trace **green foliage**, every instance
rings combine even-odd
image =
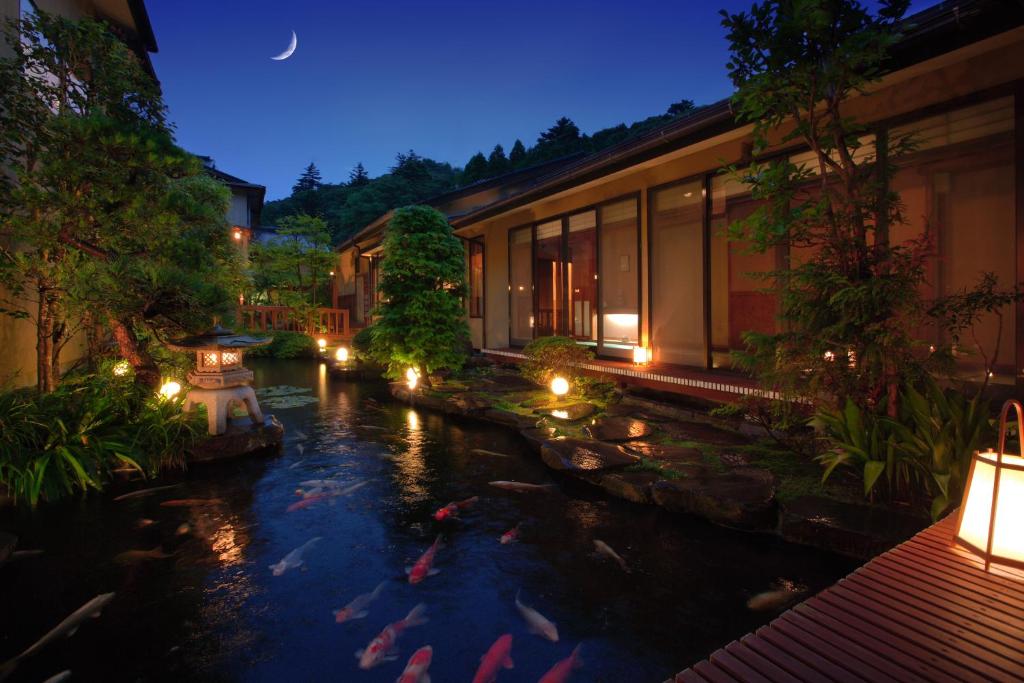
[[[453,233],[444,215],[430,207],[412,206],[397,210],[386,228],[380,272],[379,289],[382,303],[372,312],[376,320],[372,327],[372,356],[387,368],[390,377],[401,377],[410,366],[418,369],[422,378],[441,369],[460,370],[467,356],[469,332],[465,317],[464,298],[467,290],[463,244]]]
[[[370,181],[369,175],[360,161],[353,169],[350,174],[348,183],[349,187],[359,187],[368,184]]]
[[[265,243],[257,243],[250,246],[251,275],[252,289],[245,298],[251,302],[291,306],[295,315],[304,319],[329,297],[329,273],[335,262],[336,257],[330,245],[330,237],[323,219],[303,214],[282,218],[277,234],[278,239]]]
[[[352,349],[359,358],[366,360],[370,360],[372,356],[373,334],[372,326],[367,326],[357,332],[353,337],[351,341],[351,345]]]
[[[482,153],[478,152],[468,160],[462,173],[460,185],[469,185],[474,183],[491,175],[487,159]]]
[[[885,417],[863,409],[849,400],[842,411],[822,410],[816,418],[835,445],[834,449],[819,458],[826,467],[823,479],[827,479],[837,467],[852,468],[863,481],[866,497],[879,492],[891,499],[898,498],[913,502],[926,501],[932,517],[937,519],[947,509],[960,503],[972,453],[994,438],[990,407],[978,391],[971,399],[952,389],[942,389],[932,378],[925,378],[921,392],[909,385],[902,394],[897,418]]]
[[[546,388],[556,375],[565,377],[575,391],[582,391],[588,383],[578,365],[593,359],[593,352],[569,338],[560,336],[534,338],[524,349],[527,359],[521,366],[522,375]]]
[[[322,178],[320,172],[312,161],[299,177],[292,189],[294,193],[315,190],[319,188],[322,184]]]
[[[278,359],[313,358],[319,356],[319,350],[315,339],[303,333],[287,331],[274,331],[270,344],[250,349],[246,353],[246,357],[266,357]],[[250,333],[255,336],[263,336],[267,333],[257,331]]]
[[[128,468],[150,476],[163,467],[184,465],[184,451],[205,435],[205,419],[201,413],[183,413],[181,399],[163,399],[134,383],[130,376],[116,377],[108,364],[96,374],[68,378],[54,393],[42,394],[24,390],[0,392],[0,482],[16,500],[34,506],[41,500],[51,501],[76,493],[102,489],[114,470]]]

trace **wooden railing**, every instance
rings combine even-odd
[[[264,332],[283,331],[292,331],[330,339],[347,339],[351,337],[348,309],[332,308],[320,308],[305,318],[296,317],[293,310],[286,306],[258,306],[244,305],[238,307],[238,319],[242,328]]]

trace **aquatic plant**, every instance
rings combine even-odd
[[[28,389],[0,391],[0,483],[16,501],[35,506],[41,500],[51,501],[75,493],[102,489],[114,470],[127,468],[148,476],[165,467],[183,466],[185,450],[205,434],[205,417],[198,413],[183,413],[182,398],[160,399],[128,378],[101,371],[94,375],[80,375],[66,379],[54,392],[43,394]]]

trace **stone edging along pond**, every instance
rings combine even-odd
[[[649,423],[626,414],[604,414],[583,428],[583,438],[558,436],[540,420],[545,411],[530,416],[497,407],[486,397],[468,390],[444,395],[412,391],[403,383],[390,383],[390,393],[397,400],[413,406],[513,428],[529,443],[549,468],[599,488],[611,496],[642,504],[659,506],[669,511],[698,516],[712,523],[744,531],[775,534],[790,542],[816,547],[859,559],[868,559],[904,540],[925,526],[926,520],[896,511],[805,495],[781,505],[776,497],[778,482],[770,470],[749,465],[742,456],[721,455],[721,463],[712,463],[697,449],[643,440],[653,431]],[[706,423],[668,420],[658,427],[683,432],[688,439],[717,441],[721,446],[745,441],[742,436]],[[646,411],[659,408],[644,400]],[[664,406],[670,415],[676,408]]]

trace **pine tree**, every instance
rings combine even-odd
[[[370,181],[369,176],[361,162],[359,162],[350,173],[348,185],[352,187],[359,187],[367,185]]]
[[[510,161],[505,155],[503,147],[498,143],[493,149],[487,160],[488,166],[488,175],[495,176],[503,174],[510,170]]]
[[[322,184],[322,180],[321,175],[315,164],[311,162],[300,176],[293,188],[293,193],[315,190],[319,188]]]
[[[478,181],[490,175],[489,170],[488,162],[482,153],[478,152],[470,158],[463,171],[462,180],[462,185],[468,185]]]
[[[547,130],[541,133],[531,154],[535,161],[543,161],[560,157],[579,151],[585,147],[586,140],[580,136],[580,130],[573,121],[566,117],[561,117]]]
[[[523,164],[527,153],[524,145],[521,140],[517,139],[514,143],[509,155],[509,162],[513,168],[518,168]]]
[[[667,115],[671,117],[679,117],[693,112],[696,108],[694,102],[688,99],[683,99],[670,105],[667,111]]]

